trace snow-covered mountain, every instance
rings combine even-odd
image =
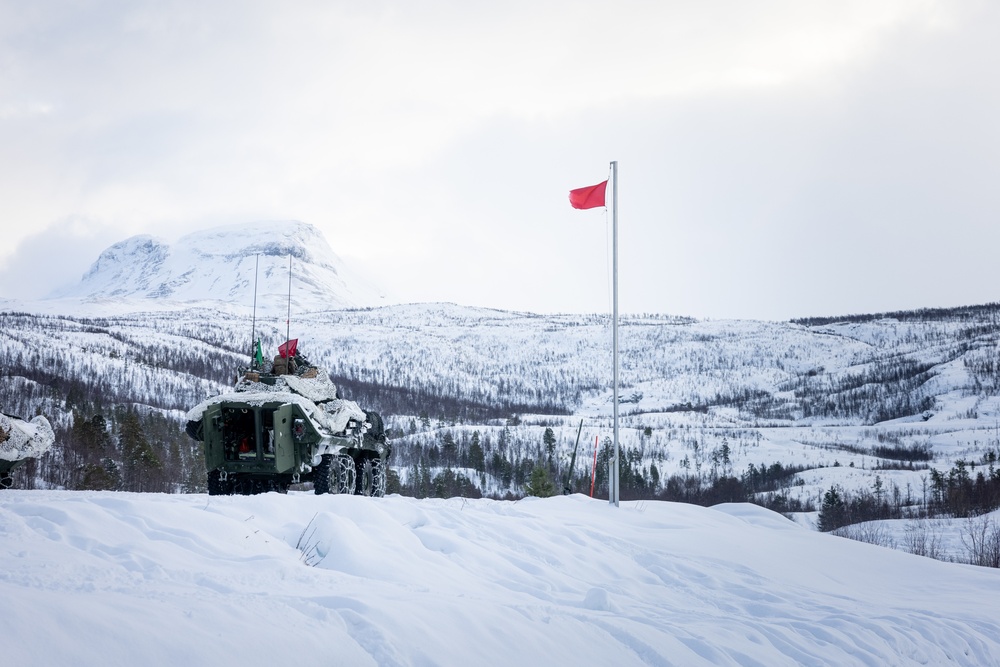
[[[173,244],[148,235],[134,236],[113,245],[104,251],[77,285],[60,290],[51,296],[55,299],[79,299],[91,305],[110,302],[115,305],[154,309],[182,304],[215,302],[242,311],[253,307],[255,299],[259,313],[282,312],[290,305],[298,313],[382,304],[384,295],[379,289],[351,272],[333,251],[322,233],[310,224],[298,221],[267,221],[214,228],[186,235]]]

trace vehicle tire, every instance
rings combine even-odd
[[[267,492],[274,492],[282,494],[287,494],[290,486],[290,482],[286,482],[282,480],[271,480],[268,485]]]
[[[386,483],[387,479],[385,462],[379,457],[366,457],[357,462],[356,467],[357,487],[356,494],[374,497],[384,497],[386,490]]]
[[[198,441],[204,441],[203,423],[200,419],[196,421],[188,421],[185,430],[190,437]]]
[[[322,495],[330,492],[330,471],[332,455],[323,455],[319,464],[316,465],[313,471],[314,476],[313,481],[314,491],[316,495]]]
[[[364,447],[371,449],[375,448],[377,444],[386,440],[385,436],[384,423],[379,413],[375,412],[366,412],[366,421],[371,425],[364,435]]]
[[[0,489],[8,489],[12,488],[13,484],[13,478],[10,474],[5,474],[0,477]]]
[[[262,483],[256,479],[245,477],[237,477],[235,480],[231,481],[230,494],[235,495],[256,495],[264,491],[264,487]]]
[[[349,456],[339,455],[335,456],[327,454],[322,456],[321,463],[315,467],[314,490],[317,495],[329,493],[340,494],[354,494],[356,485],[356,474],[354,462]]]

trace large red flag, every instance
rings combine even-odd
[[[297,347],[298,339],[292,339],[278,347],[279,355],[283,358],[294,357],[297,352]]]
[[[569,191],[569,199],[572,206],[577,209],[587,209],[606,206],[605,198],[608,181],[606,180],[596,185],[576,189]]]

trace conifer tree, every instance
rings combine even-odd
[[[819,530],[826,532],[832,531],[849,523],[846,503],[837,487],[831,487],[824,495],[823,501],[818,520],[818,526]]]
[[[527,495],[534,496],[541,498],[553,496],[555,492],[555,487],[550,478],[547,469],[540,464],[536,464],[532,470],[529,483],[525,486],[525,491]]]
[[[119,425],[119,443],[123,465],[123,478],[125,490],[132,491],[150,491],[155,490],[155,473],[162,469],[162,463],[150,444],[135,412],[127,411],[122,415]]]
[[[556,442],[556,438],[551,427],[546,427],[546,428],[543,434],[543,442],[547,456],[551,459],[554,453]]]
[[[485,472],[485,454],[480,442],[480,434],[478,430],[473,432],[470,446],[469,447],[469,465],[480,473]]]

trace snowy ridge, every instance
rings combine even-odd
[[[57,291],[51,298],[59,300],[70,298],[98,306],[109,301],[123,307],[148,309],[179,304],[217,302],[243,310],[253,307],[255,280],[257,284],[256,303],[260,312],[283,312],[289,305],[289,258],[292,272],[291,307],[300,312],[375,305],[383,302],[384,294],[350,272],[316,227],[299,221],[270,221],[219,227],[186,235],[172,245],[148,235],[135,236],[115,244],[104,251],[77,285]]]
[[[625,503],[619,508],[580,496],[513,502],[268,494],[252,497],[178,496],[101,492],[10,491],[0,494],[0,625],[6,634],[5,660],[14,665],[176,665],[255,664],[432,665],[769,665],[994,665],[1000,655],[999,581],[994,570],[944,563],[806,530],[767,510],[742,504],[709,508],[660,502]]]

